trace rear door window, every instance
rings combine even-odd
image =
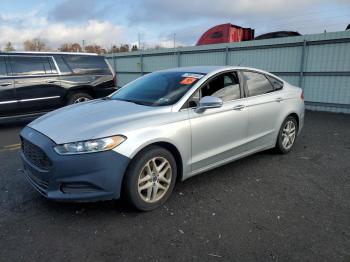
[[[5,60],[5,57],[1,56],[0,57],[0,77],[5,76],[7,76],[7,72]]]
[[[13,75],[19,76],[32,75],[44,75],[45,73],[45,67],[43,62],[44,58],[42,57],[33,57],[27,56],[29,57],[23,56],[12,56],[10,58]]]
[[[95,73],[102,74],[112,74],[104,58],[105,57],[100,56],[76,55],[68,55],[64,57],[64,58],[67,63],[74,73],[79,74]]]
[[[254,96],[266,94],[274,91],[274,88],[264,74],[259,73],[255,72],[245,71],[243,74],[248,90],[248,95],[249,97]]]
[[[72,72],[67,63],[63,58],[63,56],[57,55],[58,56],[54,56],[56,62],[59,69],[61,73],[65,74],[69,74],[72,73]]]

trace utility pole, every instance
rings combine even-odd
[[[174,33],[173,36],[173,47],[175,50],[176,46],[176,33]]]
[[[141,36],[139,32],[138,35],[138,47],[141,51],[142,48],[141,47]]]

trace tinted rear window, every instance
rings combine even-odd
[[[104,57],[98,56],[88,56],[72,55],[70,56],[65,56],[64,58],[67,63],[74,73],[80,74],[83,73],[91,73],[108,74],[112,74],[106,62],[105,61]]]
[[[2,76],[6,76],[7,74],[6,66],[5,62],[5,58],[0,56],[0,77]]]

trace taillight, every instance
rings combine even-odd
[[[304,100],[304,91],[302,90],[300,98],[303,100]]]

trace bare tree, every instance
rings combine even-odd
[[[5,46],[5,49],[4,50],[8,52],[11,51],[15,51],[15,48],[13,47],[11,42],[7,42]]]
[[[108,53],[112,53],[129,52],[130,50],[130,46],[127,44],[121,44],[119,47],[115,45],[112,46],[108,51]],[[131,50],[131,51],[135,51],[137,50],[137,46],[135,45],[134,45]]]
[[[47,50],[47,48],[46,41],[43,40],[39,38],[35,38],[31,40],[26,40],[23,44],[25,52],[26,51],[43,51]]]
[[[120,51],[119,47],[118,47],[115,45],[113,45],[108,51],[108,53],[119,53]]]
[[[96,44],[92,45],[89,45],[85,46],[85,52],[92,53],[101,54],[105,54],[107,53],[106,49],[105,49],[99,45],[95,45]]]
[[[138,49],[137,45],[133,45],[131,49],[131,51],[138,51]]]
[[[66,43],[62,45],[59,49],[60,51],[65,52],[82,52],[82,48],[79,43]]]
[[[128,44],[121,44],[120,47],[120,52],[129,52],[130,50],[130,48]]]

